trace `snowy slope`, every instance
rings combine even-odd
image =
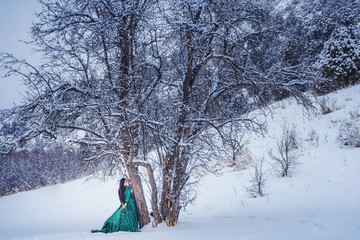
[[[224,174],[220,176],[208,175],[201,182],[201,194],[194,205],[187,208],[187,212],[181,213],[179,224],[174,228],[169,228],[162,224],[157,228],[146,227],[139,233],[90,234],[91,229],[100,228],[105,220],[118,206],[117,179],[102,181],[98,179],[83,179],[60,185],[53,186],[0,198],[0,239],[54,240],[111,239],[188,239],[257,239],[265,240],[322,239],[331,240],[360,239],[360,148],[341,147],[337,140],[339,126],[344,119],[349,119],[349,112],[360,109],[360,85],[327,95],[334,102],[334,112],[324,115],[320,114],[304,115],[302,110],[293,100],[286,100],[271,106],[273,113],[268,120],[269,135],[264,138],[252,135],[249,149],[253,157],[269,159],[267,152],[274,147],[275,140],[282,134],[281,125],[285,122],[294,124],[301,140],[301,165],[293,171],[290,177],[279,178],[266,161],[268,183],[265,197],[251,199],[243,187],[249,184],[249,170],[235,172],[231,169],[224,169]],[[308,139],[311,129],[319,134],[319,146]]]

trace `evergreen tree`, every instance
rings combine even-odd
[[[333,33],[330,39],[326,42],[325,42],[323,51],[319,54],[317,62],[317,66],[322,72],[326,77],[334,79],[336,82],[336,87],[340,87],[359,82],[360,72],[360,44],[359,29],[353,26],[339,26]]]

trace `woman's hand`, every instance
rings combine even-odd
[[[126,203],[119,209],[122,210],[127,206],[127,203]]]

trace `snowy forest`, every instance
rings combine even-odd
[[[107,0],[39,0],[42,6],[31,29],[31,44],[42,57],[39,66],[18,58],[10,53],[0,53],[0,69],[8,76],[18,76],[27,87],[27,94],[20,105],[0,111],[0,197],[11,194],[94,175],[128,177],[139,211],[140,228],[152,222],[153,227],[163,222],[168,226],[177,226],[180,212],[197,197],[196,186],[202,172],[217,173],[221,160],[230,159],[235,166],[245,152],[248,133],[266,134],[266,119],[271,111],[268,105],[290,97],[307,112],[312,112],[316,103],[310,97],[319,96],[359,83],[360,75],[360,0]],[[287,153],[297,148],[291,126],[283,126],[283,142],[278,143],[278,151],[286,157],[269,154],[280,167],[279,174],[285,177],[297,163],[296,156]],[[255,163],[254,188],[247,189],[255,195],[262,195],[262,161]],[[342,139],[345,145],[360,146],[360,134],[350,126],[343,131],[348,137]],[[146,200],[145,185],[151,190],[150,201]],[[331,111],[324,97],[323,112]]]

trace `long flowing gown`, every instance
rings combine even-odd
[[[92,230],[91,233],[98,232],[108,233],[121,231],[134,232],[138,232],[138,218],[136,210],[136,207],[134,199],[131,195],[131,191],[129,187],[126,187],[124,195],[125,197],[125,202],[122,202],[120,206],[105,222],[101,230]],[[126,207],[122,210],[121,211],[121,207],[126,203],[127,203]]]

